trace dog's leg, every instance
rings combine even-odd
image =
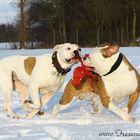
[[[48,103],[48,102],[51,98],[53,96],[53,92],[51,92],[44,94],[41,98],[41,104],[42,106]],[[26,114],[26,118],[32,118],[38,113],[40,116],[40,110],[38,109],[34,109],[31,111],[32,112],[27,115]],[[41,111],[41,115],[44,115],[46,113],[42,112]]]
[[[17,80],[16,82],[15,80],[15,83],[16,89],[15,89],[19,94],[21,98],[21,102],[23,105],[24,101],[28,100],[29,96],[27,85],[26,87],[24,84]]]
[[[139,96],[139,93],[137,91],[135,92],[129,96],[129,99],[127,107],[126,106],[125,111],[129,113],[129,111],[130,113],[132,109]]]
[[[19,118],[19,116],[13,112],[11,108],[11,104],[12,90],[12,82],[11,84],[9,80],[9,84],[7,84],[8,86],[4,88],[2,88],[2,90],[4,93],[4,109],[2,109],[6,112],[9,117],[18,118]]]
[[[24,85],[21,81],[17,80],[14,81],[15,86],[15,90],[19,93],[21,101],[21,105],[23,106],[24,110],[29,111],[33,110],[32,109],[26,106],[25,101],[27,101],[29,97],[29,94],[27,86]]]
[[[29,103],[29,107],[33,109],[40,109],[41,105],[40,99],[38,91],[38,86],[34,84],[30,84],[29,87],[29,93],[31,97],[32,101],[32,103]]]
[[[110,102],[108,107],[109,109],[110,110],[114,112],[115,113],[124,120],[130,122],[134,122],[135,119],[132,117],[126,112],[122,109],[118,107],[112,102]]]
[[[4,111],[8,113],[9,112],[11,112],[11,98],[12,90],[8,88],[9,89],[3,90],[2,90],[4,93]]]
[[[64,110],[68,108],[72,103],[75,99],[76,98],[78,98],[72,95],[73,94],[68,94],[64,93],[64,94],[61,98],[58,104],[56,105],[55,106],[52,113],[51,117],[54,118],[56,117],[59,112]]]

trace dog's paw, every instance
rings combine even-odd
[[[30,119],[31,119],[37,115],[39,111],[40,110],[35,109],[31,109],[33,110],[28,114],[25,116],[25,118]],[[43,114],[43,113],[42,112],[42,114]]]
[[[135,118],[131,116],[126,116],[128,117],[124,118],[124,120],[130,123],[134,123],[136,119]]]
[[[128,113],[128,107],[124,107],[123,110]]]
[[[133,117],[129,117],[129,119],[128,119],[130,123],[135,123],[136,119]]]
[[[93,106],[93,110],[95,113],[99,112],[99,110],[98,106],[94,105],[96,106]]]
[[[45,112],[41,111],[39,111],[35,114],[41,116],[45,114]]]
[[[28,100],[25,100],[23,103],[24,105],[29,106],[30,103],[31,105],[32,101]]]
[[[32,103],[33,102],[29,100],[25,100],[24,103],[26,105],[28,105]]]
[[[22,117],[13,112],[5,112],[7,113],[7,117],[14,119],[20,119]]]
[[[25,100],[23,104],[24,105],[22,105],[24,110],[30,112],[32,111],[32,107],[31,109],[29,106],[32,102],[28,100]]]
[[[8,115],[6,116],[13,119],[17,119],[22,118],[20,116],[10,110],[9,110],[6,108],[3,109],[3,111]]]
[[[46,112],[40,111],[36,114],[42,119],[45,119],[45,121],[47,117],[48,119],[48,114]]]

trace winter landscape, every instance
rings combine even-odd
[[[95,46],[107,42],[116,42],[121,46],[126,46],[119,49],[128,59],[140,74],[140,0],[0,0],[0,60],[5,57],[13,55],[27,55],[32,56],[53,53],[53,47],[57,44],[61,44],[67,42],[78,44],[83,47],[82,50],[82,54],[90,53],[92,49],[91,46]],[[131,115],[137,120],[133,123],[125,122],[112,112],[104,108],[101,113],[94,113],[90,102],[86,99],[81,101],[78,99],[74,100],[70,107],[58,114],[59,115],[52,119],[51,115],[53,108],[58,102],[63,93],[65,87],[67,83],[72,77],[73,71],[79,64],[72,67],[72,71],[68,73],[60,90],[59,89],[48,103],[41,109],[47,113],[43,117],[37,116],[31,119],[14,119],[7,116],[3,111],[3,94],[0,89],[0,140],[140,140],[140,97],[132,110]],[[12,99],[12,110],[18,114],[23,114],[27,113],[22,109],[19,94],[13,90]],[[122,107],[126,106],[127,99],[119,106]]]
[[[98,140],[102,139],[109,140],[115,140],[119,139],[126,140],[133,140],[131,139],[140,140],[140,100],[138,100],[131,114],[136,118],[136,123],[129,123],[125,122],[118,117],[114,114],[106,109],[103,109],[103,112],[99,114],[95,114],[92,112],[92,108],[89,102],[86,100],[81,101],[77,99],[73,103],[70,107],[62,112],[54,119],[50,118],[51,112],[54,106],[59,100],[63,92],[64,88],[68,81],[72,76],[72,70],[67,76],[64,83],[62,88],[57,92],[48,104],[43,107],[43,110],[45,110],[46,114],[44,118],[40,118],[39,115],[32,119],[14,119],[8,118],[4,112],[2,111],[3,107],[3,95],[0,91],[0,112],[1,110],[0,117],[0,139],[3,140],[34,140],[32,139],[39,140]],[[0,56],[1,60],[4,57],[17,54],[23,55],[37,55],[51,53],[54,51],[51,49],[24,50],[20,50],[0,50]],[[125,47],[120,49],[120,50],[131,62],[140,73],[140,48],[129,47]],[[14,111],[18,113],[26,113],[22,109],[20,105],[20,99],[17,93],[13,92],[13,104],[12,106]],[[82,49],[82,54],[89,53],[91,52],[92,48],[88,48],[86,49]],[[122,106],[126,103],[124,103],[120,106]]]

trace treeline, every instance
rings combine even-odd
[[[17,42],[18,34],[17,36],[18,30],[17,32],[17,27],[12,24],[0,24],[0,42]]]
[[[135,46],[136,45],[140,45],[140,0],[26,0],[25,9],[25,13],[24,13],[26,21],[25,24],[26,30],[25,41],[30,42],[34,48],[34,42],[39,42],[41,45],[41,47],[52,46],[58,43],[68,42],[75,43],[85,46],[96,45],[105,42],[110,41],[116,42],[124,46],[131,45]],[[18,22],[16,26],[18,28]]]
[[[140,0],[31,0],[30,5],[28,11],[28,28],[29,26],[31,31],[30,35],[37,40],[45,41],[52,44],[63,42],[71,42],[80,44],[85,46],[92,44],[98,44],[107,41],[113,41],[117,42],[122,45],[136,45],[136,40],[140,35]]]

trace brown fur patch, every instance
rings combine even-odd
[[[139,93],[137,91],[135,92],[129,96],[129,99],[127,107],[128,107],[128,112],[131,112],[132,109],[139,96]]]
[[[140,76],[136,69],[134,68],[126,58],[127,57],[123,56],[123,62],[128,66],[129,70],[129,71],[133,71],[134,70],[135,71],[138,84],[138,86],[136,90],[136,91],[140,92]]]
[[[100,46],[105,47],[106,45],[106,48],[104,48],[101,50],[103,57],[106,57],[104,58],[110,57],[115,54],[119,51],[119,46],[117,44],[111,43],[107,43]]]
[[[104,83],[103,82],[102,78],[101,78],[97,81],[93,80],[93,88],[95,93],[99,95],[103,106],[107,108],[108,108],[109,102],[110,102],[110,98],[107,94]]]
[[[24,60],[24,64],[25,70],[27,74],[31,75],[31,74],[36,63],[36,58],[34,57],[28,57],[28,58]]]
[[[76,87],[73,86],[71,82],[71,79],[68,83],[65,88],[63,96],[61,97],[60,104],[65,105],[71,102],[74,96],[79,96],[80,99],[83,99],[83,94],[90,92],[92,92],[90,86],[90,81],[88,77],[87,77],[81,82],[80,86]],[[110,99],[106,92],[104,84],[101,78],[98,80],[93,80],[93,89],[95,93],[92,94],[98,94],[100,96],[102,104],[104,105],[102,106],[108,107],[108,105],[110,101]]]
[[[73,86],[71,81],[73,80],[71,80],[69,81],[66,86],[62,97],[61,96],[60,104],[65,105],[71,102],[74,96],[75,97],[79,96],[80,99],[82,99],[82,93],[87,92],[91,92],[90,88],[89,81],[86,77],[85,79],[83,79],[80,85],[81,86],[75,87]]]
[[[123,56],[123,62],[128,66],[129,70],[130,71],[134,70],[134,68],[126,58],[127,57]]]
[[[129,99],[127,107],[128,107],[128,112],[131,112],[132,109],[139,96],[140,88],[140,76],[136,69],[134,68],[126,58],[124,55],[123,60],[123,61],[128,67],[129,71],[133,71],[134,70],[135,71],[138,84],[136,91],[129,96]]]

